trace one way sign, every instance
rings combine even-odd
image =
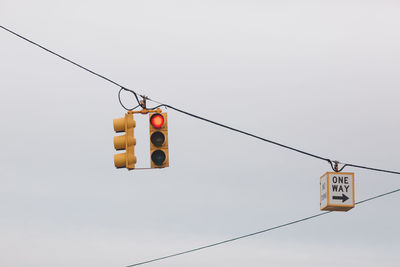
[[[353,208],[355,203],[354,198],[354,173],[349,173],[327,172],[320,179],[320,210],[341,211],[347,211]]]

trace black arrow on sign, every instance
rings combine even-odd
[[[333,196],[333,199],[336,200],[342,200],[342,202],[344,202],[350,198],[348,197],[344,194],[341,195],[343,196]]]

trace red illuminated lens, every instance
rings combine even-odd
[[[152,126],[156,128],[160,128],[162,127],[164,123],[164,119],[162,115],[158,114],[155,114],[150,118]]]

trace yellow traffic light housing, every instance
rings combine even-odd
[[[114,164],[116,168],[126,168],[130,170],[135,168],[136,161],[136,157],[134,152],[134,148],[136,144],[136,140],[134,137],[134,130],[136,123],[133,117],[133,112],[128,112],[124,118],[113,119],[113,124],[115,132],[125,132],[125,135],[115,136],[114,139],[114,148],[117,150],[125,150],[125,153],[114,154]]]
[[[167,113],[155,113],[153,114],[149,114],[150,142],[150,154],[151,168],[160,168],[169,167],[168,139],[168,128]]]

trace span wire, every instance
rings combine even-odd
[[[0,28],[1,28],[10,33],[34,45],[58,57],[82,69],[115,85],[127,91],[129,91],[135,94],[136,97],[136,94],[134,91],[130,90],[111,79],[108,78],[81,65],[57,53],[33,41],[9,29],[1,25],[0,24]],[[122,103],[121,104],[123,107]]]
[[[59,54],[29,39],[1,25],[0,24],[0,28],[50,53],[80,68],[115,85],[121,88],[118,93],[118,98],[120,103],[123,108],[127,110],[131,110],[135,109],[140,106],[144,108],[142,104],[139,100],[136,92],[127,88],[112,80],[89,69]],[[174,107],[166,104],[162,104],[161,103],[146,97],[149,100],[161,104],[156,107],[162,107],[170,108],[187,115],[220,126],[249,136],[284,148],[289,149],[296,152],[328,162],[334,171],[336,171],[334,167],[333,163],[330,159],[323,157],[289,146],[264,138],[258,136],[223,124],[204,118],[199,116]],[[138,104],[138,105],[133,108],[128,108],[122,104],[120,95],[122,90],[124,90],[133,93]],[[400,174],[400,172],[396,171],[375,168],[353,164],[345,163],[339,171],[343,170],[345,167],[349,167],[360,168],[369,170],[389,173],[394,174]]]

